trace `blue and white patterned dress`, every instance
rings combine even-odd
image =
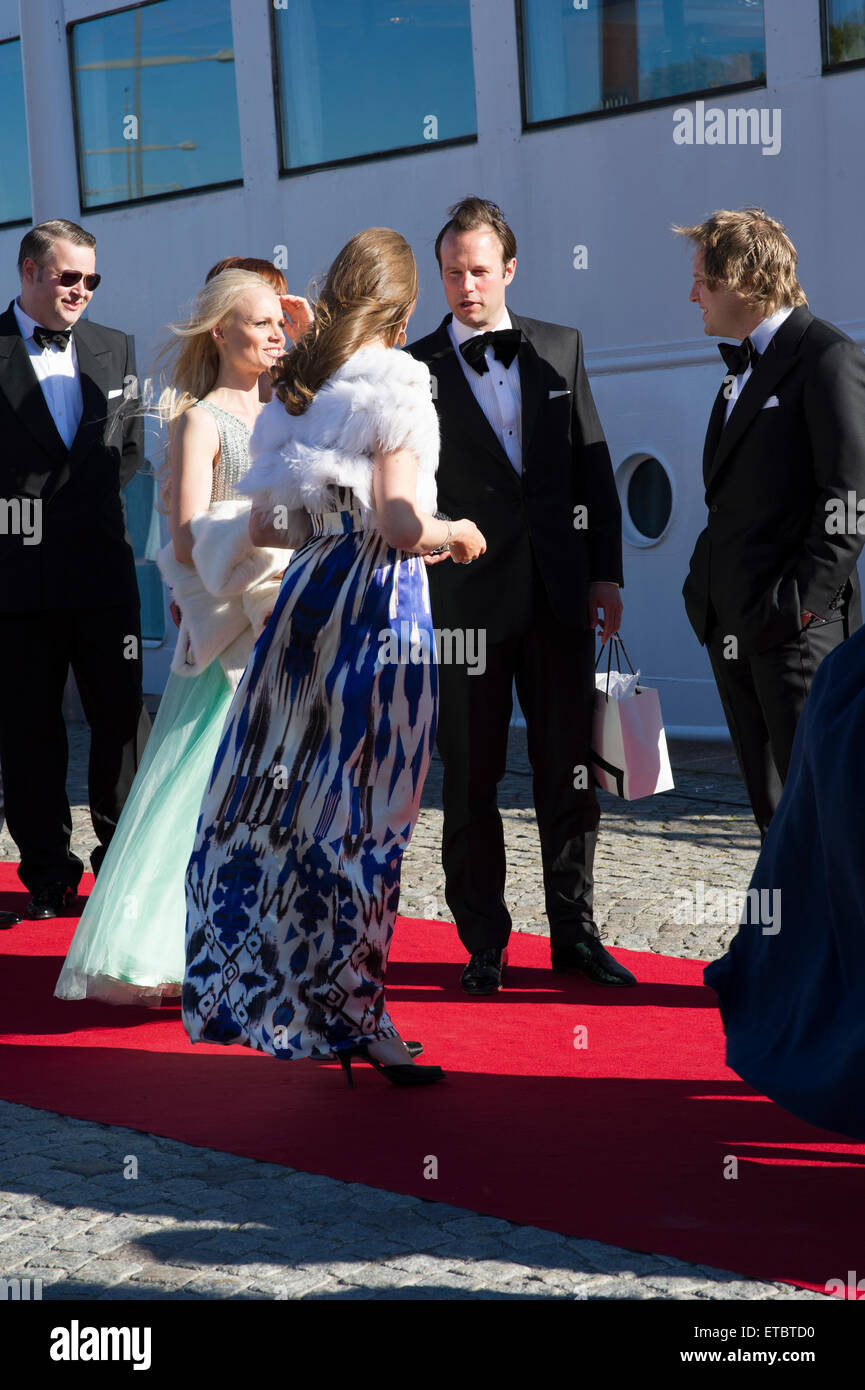
[[[292,448],[291,431],[316,429],[317,419],[284,416],[289,440],[282,455],[301,479],[311,467],[318,486],[311,536],[292,556],[274,609],[231,704],[203,805],[187,877],[187,959],[182,1016],[191,1040],[250,1046],[282,1058],[327,1057],[360,1041],[395,1037],[385,1000],[385,972],[399,899],[401,859],[414,827],[435,736],[437,680],[426,568],[421,558],[390,548],[375,528],[371,500],[371,449],[367,481],[356,490],[338,484],[341,477],[357,476],[357,455],[351,467],[311,463],[309,449]],[[374,432],[393,445],[401,390],[391,396],[390,418]],[[417,365],[393,367],[386,359],[378,365],[418,383]],[[319,404],[322,427],[330,420],[322,387],[307,415]],[[420,379],[422,410],[433,412],[428,379]]]

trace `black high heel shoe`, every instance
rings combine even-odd
[[[353,1060],[368,1062],[392,1084],[408,1086],[415,1086],[432,1084],[444,1078],[442,1067],[399,1064],[385,1065],[369,1053],[367,1045],[362,1044],[349,1049],[339,1050],[338,1057],[342,1068],[346,1075],[349,1087],[353,1089],[353,1079],[351,1073],[351,1064]]]

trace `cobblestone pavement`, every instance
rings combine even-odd
[[[0,1102],[0,1276],[43,1280],[43,1298],[134,1299],[459,1298],[804,1300],[824,1297],[782,1285],[745,1280],[731,1273],[564,1236],[432,1202],[189,1146],[170,1140]],[[596,918],[609,945],[705,959],[716,955],[735,931],[735,923],[675,923],[675,889],[746,889],[760,843],[729,745],[679,744],[672,747],[677,790],[632,804],[602,795],[604,817],[596,864]],[[515,728],[500,797],[508,847],[508,896],[515,928],[546,935],[524,731]],[[441,769],[435,762],[425,789],[423,810],[403,867],[401,913],[448,920],[439,855]],[[86,806],[87,729],[70,727],[70,786],[76,851],[85,857],[94,842]],[[9,836],[0,830],[0,859],[16,858]],[[130,1155],[137,1160],[137,1180],[124,1177]]]

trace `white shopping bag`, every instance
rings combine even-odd
[[[610,670],[613,641],[621,648],[629,667],[630,662],[619,639],[613,637],[606,672],[595,672],[595,684],[592,748],[591,754],[595,779],[602,788],[627,800],[639,799],[674,787],[657,690],[639,685],[639,671],[629,674]]]

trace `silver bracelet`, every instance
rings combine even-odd
[[[446,540],[442,544],[426,553],[429,555],[437,555],[442,553],[449,548],[451,542],[453,531],[453,525],[451,521],[447,519],[446,524],[448,528],[448,532]]]

